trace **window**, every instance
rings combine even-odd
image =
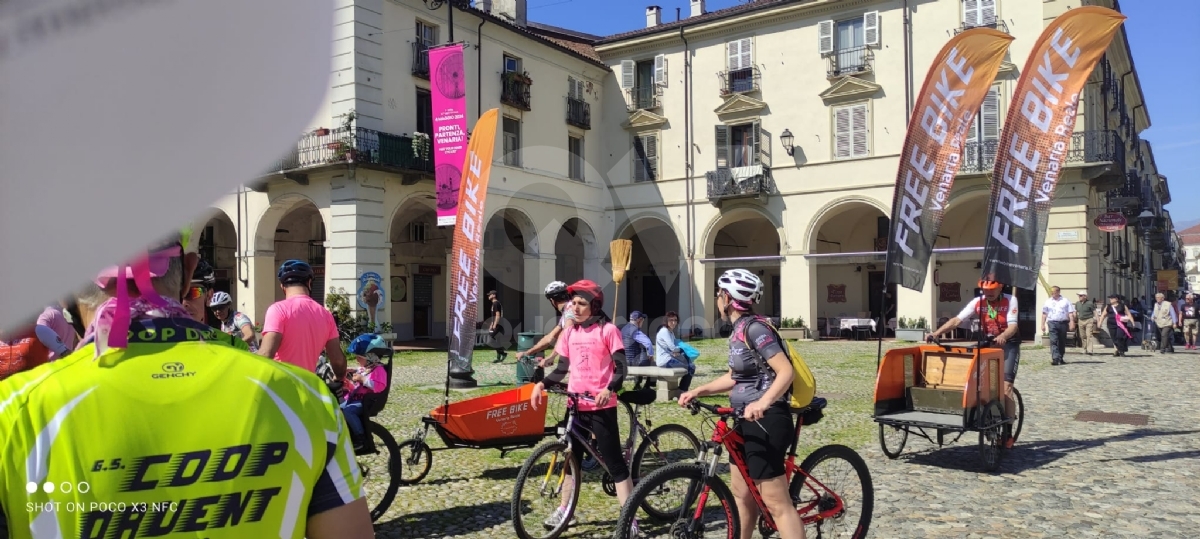
[[[996,0],[963,0],[963,27],[968,28],[981,26],[992,27],[996,25]]]
[[[503,121],[504,164],[516,167],[520,167],[520,124],[519,120],[504,116]]]
[[[415,221],[410,223],[409,228],[409,241],[415,243],[425,243],[428,238],[428,226],[427,222]]]
[[[657,55],[653,59],[640,61],[627,60],[621,61],[621,87],[629,93],[631,107],[637,109],[647,109],[657,106],[657,88],[667,86],[666,72],[667,68],[667,61],[664,55]]]
[[[867,122],[868,118],[868,106],[866,102],[833,108],[834,120],[834,159],[843,159],[867,157],[869,153]]]
[[[879,16],[877,11],[865,12],[863,17],[838,21],[827,20],[818,23],[819,53],[832,56],[838,71],[843,73],[867,66],[869,58],[868,47],[880,45]]]
[[[583,138],[579,137],[569,136],[568,139],[569,161],[569,178],[580,181],[584,181],[584,151]]]
[[[750,91],[754,89],[752,38],[744,38],[726,43],[728,73],[725,91],[733,93]]]
[[[658,174],[657,135],[638,135],[633,138],[633,148],[634,152],[633,161],[633,178],[634,182],[656,181]]]
[[[431,95],[428,90],[418,88],[416,91],[416,132],[422,133],[428,135],[432,135],[432,112]]]
[[[512,72],[521,73],[521,63],[520,59],[506,54],[503,56],[504,68],[504,73]]]
[[[980,110],[968,131],[966,139],[967,144],[966,159],[969,165],[973,159],[978,159],[977,164],[984,167],[989,166],[994,160],[998,145],[1000,130],[1000,85],[993,85],[986,96]]]
[[[735,126],[717,125],[715,138],[716,158],[716,165],[717,169],[743,167],[765,164],[761,161],[763,156],[762,147],[763,135],[759,121]]]
[[[416,26],[416,41],[425,46],[426,48],[434,46],[437,42],[437,27],[421,21],[417,21]]]
[[[573,77],[568,77],[568,97],[577,100],[584,100],[584,81]]]

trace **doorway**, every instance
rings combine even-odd
[[[417,339],[427,339],[432,337],[432,321],[433,277],[429,275],[418,275],[413,276],[413,337]]]
[[[666,291],[660,279],[655,275],[646,275],[642,277],[642,294],[641,301],[642,311],[646,318],[652,322],[664,316],[666,312]],[[633,305],[633,298],[627,296],[626,305]],[[611,313],[615,318],[618,313]],[[632,294],[632,286],[628,294]]]
[[[878,328],[886,328],[887,321],[895,315],[896,309],[895,301],[896,295],[896,285],[892,283],[885,286],[889,298],[886,313],[884,313],[884,303],[883,296],[885,284],[885,273],[881,271],[870,271],[868,275],[868,304],[872,319],[876,320]]]
[[[1013,288],[1018,304],[1018,334],[1023,342],[1034,342],[1037,334],[1037,302],[1035,290],[1030,290],[1018,288]]]

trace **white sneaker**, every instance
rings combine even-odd
[[[559,506],[543,523],[546,529],[553,529],[560,525],[566,514],[566,510]],[[567,527],[575,526],[577,524],[577,520],[573,514]]]
[[[629,538],[632,539],[638,539],[641,537],[639,525],[638,520],[635,518],[631,526]]]

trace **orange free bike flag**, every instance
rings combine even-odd
[[[964,32],[951,39],[937,55],[921,89],[906,133],[893,199],[885,280],[915,290],[922,290],[933,248],[946,209],[954,179],[962,163],[963,141],[988,92],[1010,43],[1014,39],[1009,35],[992,29],[976,28]]]
[[[1048,220],[1056,189],[1070,147],[1082,90],[1091,72],[1126,17],[1116,11],[1090,5],[1068,11],[1048,25],[1035,44],[1016,87],[1000,138],[993,174],[982,274],[983,278],[1026,289],[1036,288]]]
[[[452,378],[469,379],[472,372],[471,361],[475,340],[482,258],[481,241],[484,230],[483,216],[491,165],[494,151],[498,109],[490,109],[478,119],[471,134],[463,166],[462,184],[459,190],[456,221],[452,244],[450,278],[451,289],[449,295],[450,317],[448,322],[449,344],[449,373]]]

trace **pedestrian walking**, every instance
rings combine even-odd
[[[1113,357],[1124,357],[1128,349],[1129,342],[1132,338],[1130,329],[1133,324],[1133,318],[1128,307],[1124,304],[1119,295],[1114,294],[1109,296],[1109,305],[1102,313],[1099,323],[1106,326],[1116,349]]]
[[[1173,335],[1174,329],[1179,323],[1178,317],[1172,302],[1166,301],[1165,294],[1159,293],[1155,295],[1156,301],[1153,311],[1152,318],[1158,330],[1159,343],[1158,350],[1159,354],[1164,354],[1168,351],[1174,354],[1173,343]]]
[[[1097,328],[1094,305],[1088,298],[1088,294],[1086,290],[1082,290],[1077,293],[1078,301],[1075,305],[1075,310],[1074,314],[1076,331],[1085,354],[1092,355],[1094,348],[1094,344]]]
[[[503,326],[501,322],[503,314],[503,308],[501,303],[495,290],[492,290],[487,293],[487,297],[490,302],[490,307],[491,319],[489,327],[489,339],[496,351],[496,358],[492,363],[503,363],[507,357],[507,339],[503,338]]]
[[[1049,328],[1050,345],[1051,349],[1052,365],[1061,365],[1066,363],[1064,358],[1067,332],[1075,330],[1075,305],[1061,295],[1060,287],[1055,286],[1050,288],[1051,294],[1042,308],[1042,330],[1045,334]]]
[[[1185,341],[1185,349],[1190,350],[1196,350],[1196,339],[1197,333],[1200,333],[1200,309],[1197,305],[1195,295],[1188,293],[1185,298],[1184,303],[1180,311],[1183,329],[1183,334]]]

